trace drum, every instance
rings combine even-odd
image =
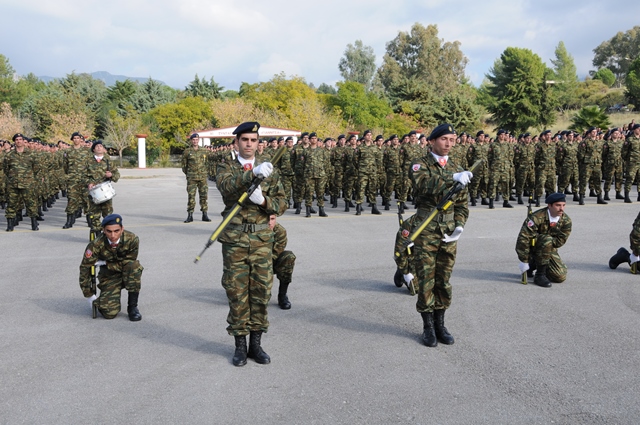
[[[111,199],[115,196],[115,189],[114,189],[111,181],[106,181],[94,186],[90,191],[89,189],[89,194],[95,204],[100,204],[105,202]]]

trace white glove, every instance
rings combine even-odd
[[[250,195],[249,200],[255,204],[258,205],[262,205],[265,201],[265,199],[263,195],[262,190],[260,186],[258,186],[256,190]]]
[[[267,178],[272,174],[273,170],[273,166],[270,162],[266,162],[260,164],[253,169],[253,172],[255,176],[260,177]]]
[[[102,260],[98,260],[95,264],[95,266],[106,266],[106,261]]]
[[[87,299],[89,303],[89,305],[92,309],[93,305],[93,301],[97,299],[96,295],[93,295],[88,298]]]
[[[630,263],[640,262],[640,256],[637,256],[632,253],[630,253],[629,260]]]
[[[414,246],[414,242],[411,242],[411,243],[407,245],[407,249],[412,248]]]
[[[463,231],[463,227],[457,226],[454,230],[451,235],[449,235],[445,234],[443,239],[442,240],[447,243],[455,241],[457,241],[460,237]]]
[[[413,274],[409,273],[408,274],[404,274],[403,277],[406,283],[408,284],[412,283],[411,282],[414,278]]]
[[[464,171],[457,173],[453,174],[453,180],[460,183],[464,186],[465,186],[470,182],[473,175],[470,171]]]
[[[521,273],[524,273],[530,269],[529,263],[521,262],[519,262],[519,268]]]

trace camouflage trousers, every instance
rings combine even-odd
[[[499,172],[494,172],[490,173],[489,180],[488,196],[493,199],[496,195],[496,193],[501,193],[505,199],[508,199],[511,193],[510,180],[510,176],[509,171],[503,171]]]
[[[401,180],[401,175],[391,172],[386,172],[386,183],[383,190],[382,196],[383,200],[390,201],[392,195],[395,190],[397,196],[399,196]]]
[[[73,214],[81,209],[87,210],[88,198],[87,188],[82,182],[76,181],[70,181],[68,185],[67,194],[67,206],[65,210],[66,214]]]
[[[535,187],[535,168],[532,166],[525,166],[516,168],[516,175],[515,186],[516,194],[521,195],[525,190],[532,191]]]
[[[334,173],[334,177],[331,182],[330,187],[330,194],[336,197],[339,197],[343,186],[343,176],[342,169],[340,172],[336,172]]]
[[[640,164],[627,162],[626,165],[626,173],[625,188],[625,192],[631,192],[632,187],[634,180],[640,181]],[[640,185],[638,185],[638,193],[640,193]]]
[[[22,210],[23,206],[26,208],[28,217],[37,217],[38,215],[36,196],[30,189],[22,189],[7,187],[7,206],[5,212],[5,216],[8,218],[15,218],[18,211]]]
[[[194,210],[196,205],[195,198],[197,190],[199,195],[200,210],[203,212],[208,212],[208,206],[207,202],[208,196],[208,187],[206,179],[191,179],[187,178],[187,191],[188,195],[187,212],[191,214]]]
[[[411,180],[409,179],[407,174],[406,173],[399,177],[401,179],[400,188],[400,193],[398,193],[398,200],[402,202],[406,202],[411,191]]]
[[[371,202],[376,203],[377,175],[359,174],[357,178],[357,188],[356,203],[361,205],[364,201],[366,196]]]
[[[281,284],[289,284],[292,280],[292,274],[294,269],[296,257],[292,251],[285,250],[274,260],[273,265],[273,272],[277,277]]]
[[[351,201],[354,189],[356,178],[356,176],[351,174],[345,174],[343,178],[343,187],[342,185],[343,193],[343,197],[346,203],[347,202]]]
[[[602,173],[600,164],[595,165],[589,164],[579,164],[579,194],[584,195],[586,191],[587,183],[590,183],[591,187],[595,190],[597,195],[600,196],[602,193],[602,191],[600,183],[602,179]]]
[[[567,164],[563,165],[559,172],[558,181],[558,192],[562,192],[568,188],[570,184],[573,192],[576,192],[578,187],[578,179],[579,175],[578,168],[577,164]]]
[[[482,198],[487,198],[487,180],[486,173],[481,171],[481,172],[476,173],[469,184],[469,194],[472,199],[476,198],[480,194]]]
[[[315,194],[318,207],[324,207],[325,180],[325,177],[319,178],[309,178],[311,177],[305,179],[305,189],[304,193],[305,203],[306,206],[312,206],[313,198],[314,192]]]
[[[128,292],[135,293],[139,293],[141,288],[141,276],[144,269],[141,265],[138,260],[134,261],[130,261],[122,267],[122,272],[113,272],[106,269],[106,267],[101,267],[98,276],[99,283],[97,286],[100,290],[100,294],[95,302],[102,315],[107,319],[113,319],[121,310],[121,291],[125,288]]]
[[[531,253],[536,265],[547,265],[547,270],[546,275],[553,283],[560,283],[566,280],[567,274],[567,267],[561,259],[556,248],[553,247],[553,236],[546,234],[538,234],[536,238],[536,244]]]
[[[91,227],[94,229],[101,229],[101,216],[103,218],[113,213],[113,207],[111,199],[104,202],[100,204],[95,204],[90,198],[87,214],[89,216]]]
[[[266,242],[259,239],[262,235],[256,234],[251,234],[250,247],[243,247],[222,243],[223,267],[222,285],[226,292],[229,305],[229,313],[226,320],[229,325],[226,329],[229,334],[235,336],[247,335],[251,331],[267,331],[269,326],[267,308],[271,295],[273,280],[272,250],[273,236]]]
[[[622,187],[623,165],[622,161],[612,163],[605,163],[603,176],[604,178],[604,191],[608,193],[615,178],[615,188],[616,192],[622,192]]]
[[[305,193],[304,194],[305,189],[304,178],[302,175],[295,175],[293,179],[293,199],[295,203],[300,203],[303,201]]]
[[[544,191],[550,194],[555,192],[556,188],[556,179],[555,170],[546,168],[547,169],[536,169],[536,179],[535,192],[536,196],[541,197]]]
[[[437,309],[447,309],[451,306],[452,294],[452,288],[449,281],[455,262],[457,242],[446,243],[442,241],[443,235],[439,232],[430,232],[428,227],[423,234],[416,239],[414,247],[413,266],[417,273],[418,289],[416,308],[419,313],[432,312]]]
[[[285,199],[289,202],[292,196],[293,175],[281,175],[281,180],[284,190],[285,195]]]

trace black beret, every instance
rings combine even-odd
[[[499,129],[497,133],[497,135],[505,134],[509,134],[508,133],[507,131],[503,129]]]
[[[417,135],[417,131],[413,130],[411,130],[408,134],[408,136],[415,135]]]
[[[427,137],[426,136],[425,134],[421,134],[418,139],[420,140]]]
[[[378,135],[377,137],[376,135],[375,141],[382,140],[384,140],[384,137],[382,135]]]
[[[550,204],[552,204],[558,202],[566,202],[566,195],[563,193],[552,193],[546,197],[545,203]]]
[[[529,137],[532,135],[530,133],[526,133],[522,136],[525,137]]]
[[[485,134],[484,131],[481,130],[476,133],[476,137],[480,137],[478,136],[483,135]]]
[[[331,137],[328,137],[324,139],[324,143],[325,142],[333,140]]]
[[[589,127],[587,130],[587,132],[590,132],[594,130],[597,130],[597,128],[593,126]]]
[[[195,139],[200,137],[199,136],[197,133],[193,133],[195,134],[190,135],[189,140]]]
[[[357,136],[354,134],[352,134],[348,136],[347,140],[349,141],[355,138],[357,139]]]
[[[292,136],[288,136],[285,140],[286,141],[293,140],[293,137]]]
[[[103,227],[110,225],[119,224],[117,225],[122,225],[122,217],[118,214],[111,214],[103,218],[102,224],[102,228]]]
[[[258,133],[259,127],[260,129],[260,124],[257,122],[246,122],[241,124],[234,130],[232,134],[235,135],[240,135],[246,133]]]
[[[337,138],[338,140],[343,139],[346,137],[344,134],[340,134]]]
[[[392,134],[389,138],[389,140],[391,140],[395,138],[398,138],[398,135],[396,134]]]
[[[434,140],[444,135],[454,134],[455,135],[456,133],[454,129],[450,124],[444,123],[445,124],[441,124],[434,128],[429,137],[429,140]]]
[[[363,137],[367,135],[368,134],[372,134],[372,131],[368,129],[364,131],[363,136]]]
[[[316,132],[312,132],[309,134],[309,138],[316,137],[317,137],[317,136]]]
[[[285,140],[283,136],[281,136],[276,140],[279,142]],[[273,140],[275,140],[274,138]]]
[[[303,138],[306,136],[309,136],[309,133],[307,132],[303,132],[300,137]]]
[[[269,138],[268,141],[270,143],[277,140],[278,139],[271,137],[273,138]]]
[[[94,148],[98,145],[103,145],[103,141],[101,140],[96,140],[92,143],[91,150],[94,151]]]
[[[551,132],[552,131],[547,129],[540,133],[540,136],[547,135],[545,134],[550,134]]]
[[[73,138],[77,136],[82,137],[80,138],[84,139],[84,137],[81,133],[77,132],[75,132],[71,135],[70,140],[74,141],[73,140]]]
[[[21,133],[17,133],[12,137],[12,141],[14,141],[15,143],[16,138],[20,137],[24,139],[26,139],[26,137]]]

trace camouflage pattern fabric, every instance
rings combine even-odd
[[[85,176],[86,162],[91,154],[90,150],[84,147],[66,149],[64,153],[63,168],[67,177],[67,206],[65,210],[66,214],[73,214],[81,208],[84,208],[88,201],[88,196],[86,190]]]
[[[625,192],[631,192],[632,186],[634,181],[640,181],[640,138],[634,136],[630,136],[624,142],[622,150],[622,155],[626,165],[626,169]],[[637,191],[640,193],[640,186]]]
[[[615,188],[616,192],[621,192],[622,190],[623,163],[622,158],[622,150],[623,142],[620,140],[609,140],[604,143],[602,155],[603,155],[603,163],[604,191],[607,192],[610,190],[612,183],[615,178]]]
[[[98,162],[94,155],[89,157],[86,164],[86,185],[92,184],[96,185],[103,182],[110,180],[115,183],[119,180],[120,174],[116,164],[105,155],[102,160]],[[92,228],[96,229],[100,228],[101,218],[113,213],[113,204],[111,199],[100,204],[95,204],[89,194],[88,201],[88,213],[91,223]],[[108,170],[112,173],[112,178],[106,178],[105,175]]]
[[[10,151],[4,156],[3,167],[6,178],[6,187],[8,204],[5,211],[6,218],[15,218],[18,210],[22,210],[24,204],[26,208],[28,217],[38,217],[37,204],[37,195],[35,190],[36,182],[35,176],[38,171],[38,166],[35,157],[33,153],[25,149],[22,153],[15,150]]]
[[[565,141],[560,143],[559,143],[556,149],[556,161],[558,173],[558,192],[563,192],[571,185],[573,192],[577,191],[579,179],[579,174],[577,156],[578,144],[573,142]]]
[[[294,270],[296,257],[294,253],[289,250],[285,250],[288,241],[286,229],[277,222],[273,230],[274,234],[273,255],[272,253],[273,263],[273,272],[277,277],[281,284],[289,284],[292,280],[292,274]]]
[[[358,172],[357,177],[357,189],[356,204],[362,204],[366,196],[370,201],[375,203],[377,184],[377,162],[378,154],[376,145],[365,146],[367,145],[362,145],[356,149],[355,158]]]
[[[496,141],[489,146],[487,158],[489,163],[489,183],[488,196],[493,199],[497,193],[501,193],[506,201],[511,193],[510,180],[510,171],[512,164],[513,156],[513,152],[510,144],[505,141],[503,142]]]
[[[551,193],[555,192],[556,186],[556,179],[555,160],[556,148],[554,144],[541,141],[536,145],[535,158],[535,170],[536,180],[535,193],[537,197],[542,197],[544,191]]]
[[[587,183],[591,181],[598,181],[594,188],[597,195],[600,196],[602,192],[600,184],[602,177],[602,171],[601,167],[602,159],[602,145],[600,141],[589,138],[586,138],[579,144],[577,157],[579,166],[579,191],[580,195],[584,195],[586,191]]]
[[[633,227],[630,236],[630,248],[634,255],[640,255],[640,212],[633,223]]]

